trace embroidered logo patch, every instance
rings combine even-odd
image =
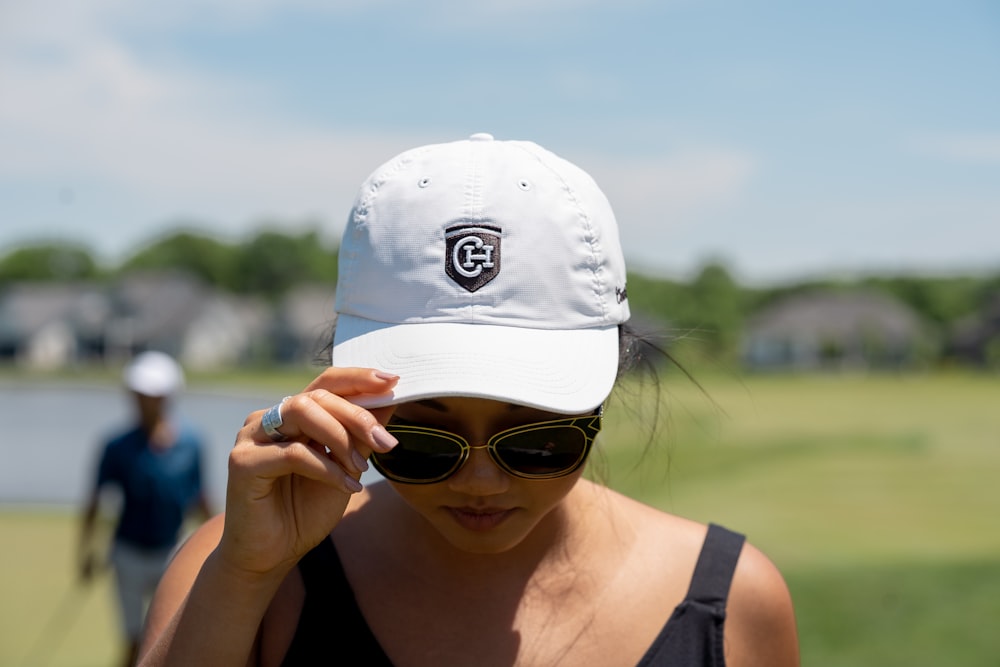
[[[445,270],[449,277],[469,292],[475,292],[496,277],[500,270],[500,257],[501,227],[479,224],[464,224],[450,227],[445,230],[446,251]]]

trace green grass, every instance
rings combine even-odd
[[[968,665],[996,665],[1000,649],[1000,523],[1000,377],[970,375],[746,377],[738,380],[720,375],[699,377],[708,395],[671,373],[665,381],[663,431],[644,454],[653,405],[627,394],[610,405],[600,447],[609,485],[661,508],[704,521],[714,521],[746,533],[785,573],[796,607],[805,665],[822,667]],[[67,605],[80,604],[55,625],[46,625],[70,594],[75,525],[69,515],[0,511],[5,547],[0,552],[0,665],[18,665],[42,632],[60,640],[47,665],[107,665],[115,660],[117,635],[108,577]]]
[[[0,665],[15,667],[107,667],[121,661],[117,621],[110,576],[106,572],[87,588],[75,580],[76,528],[74,517],[66,513],[10,511],[0,512],[0,530],[5,546],[0,551],[0,588],[3,592],[0,602]]]
[[[804,664],[826,667],[933,667],[952,665],[983,667],[996,665],[1000,654],[1000,639],[995,629],[1000,615],[1000,559],[980,562],[950,561],[875,565],[830,569],[790,569],[786,575],[796,606]]]
[[[602,444],[611,486],[666,510],[704,521],[715,521],[746,533],[784,571],[795,602],[801,633],[803,664],[830,667],[872,665],[881,666],[996,665],[1000,646],[1000,540],[1000,378],[988,376],[861,376],[747,377],[740,381],[720,376],[699,377],[706,394],[682,380],[667,381],[662,437],[643,455],[640,444],[649,424],[615,404],[609,410],[607,435]]]

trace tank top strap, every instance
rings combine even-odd
[[[686,598],[712,606],[720,610],[724,610],[735,568],[746,537],[715,524],[710,524],[692,578]]]

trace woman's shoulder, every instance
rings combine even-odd
[[[749,542],[743,546],[731,586],[727,609],[726,641],[727,664],[733,667],[750,667],[760,665],[792,666],[800,664],[795,617],[791,596],[783,576],[775,565],[762,551]]]
[[[743,542],[733,574],[728,598],[725,636],[727,664],[733,667],[764,665],[790,666],[798,664],[798,648],[793,607],[789,591],[781,573],[768,556],[748,540]],[[633,528],[639,558],[646,563],[646,572],[659,572],[660,576],[652,576],[645,585],[664,589],[677,601],[684,595],[689,585],[709,531],[709,525],[657,509],[610,490],[602,490],[594,490],[615,514]],[[739,526],[726,526],[735,532]]]

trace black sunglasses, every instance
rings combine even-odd
[[[385,427],[399,442],[390,452],[372,454],[372,461],[376,469],[387,479],[406,484],[427,484],[439,482],[454,474],[467,460],[471,449],[486,449],[495,463],[509,474],[520,478],[540,480],[556,478],[571,474],[584,463],[594,440],[601,428],[602,410],[591,415],[527,424],[502,431],[490,437],[485,445],[473,447],[463,437],[447,431],[407,423],[401,420],[392,421]]]

